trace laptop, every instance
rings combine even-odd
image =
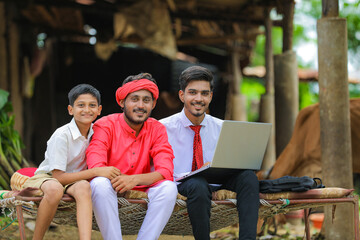
[[[260,170],[269,139],[271,131],[271,123],[264,123],[248,122],[224,120],[216,146],[212,162],[208,165],[187,174],[181,177],[176,178],[174,181],[181,182],[195,176],[202,176],[210,183],[215,184],[219,184],[223,183],[233,175],[243,169]]]

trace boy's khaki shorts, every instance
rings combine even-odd
[[[26,180],[22,187],[24,189],[28,187],[37,188],[41,189],[42,184],[46,181],[50,180],[59,182],[61,184],[58,180],[51,175],[49,174],[37,174],[32,177]],[[72,183],[71,183],[64,186],[64,194],[68,188],[69,187],[75,183],[76,182]]]

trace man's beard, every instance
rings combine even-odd
[[[189,111],[189,113],[196,117],[201,117],[199,116],[205,115],[203,114],[207,111],[208,107],[208,106],[206,107],[205,103],[201,102],[192,102],[188,104],[190,105],[190,107],[188,107]],[[191,110],[191,106],[193,106],[195,106],[195,104],[199,104],[203,107],[204,107],[203,111],[199,111],[201,112],[195,110]]]
[[[124,105],[123,111],[125,115],[129,122],[136,125],[143,124],[149,117],[151,113],[151,109],[148,115],[146,116],[144,120],[136,120],[134,119]],[[145,110],[140,110],[145,114],[148,112]],[[139,109],[133,109],[133,112],[139,111]]]

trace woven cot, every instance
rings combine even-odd
[[[286,213],[294,210],[312,208],[328,205],[332,205],[343,202],[349,202],[354,204],[354,209],[358,209],[357,196],[351,195],[352,190],[339,188],[327,188],[323,189],[314,189],[301,193],[295,193],[291,192],[275,194],[260,194],[260,199],[259,218],[265,218],[270,217],[280,213]],[[128,235],[137,234],[146,213],[147,201],[146,193],[135,191],[129,191],[124,197],[118,197],[119,209],[119,216],[121,220],[123,234]],[[235,193],[224,190],[220,190],[213,194],[213,198],[211,212],[211,232],[238,222]],[[164,234],[175,235],[192,235],[191,227],[186,207],[186,197],[179,195],[172,215],[163,232]],[[38,205],[42,197],[23,196],[29,193],[22,194],[17,191],[7,191],[5,199],[0,200],[0,207],[13,209],[12,215],[16,213],[15,209],[17,205],[26,213],[35,217]],[[59,224],[76,226],[76,207],[73,198],[65,194],[58,208],[58,210],[53,221]],[[93,229],[98,230],[94,217]],[[356,218],[358,219],[358,210]]]
[[[352,203],[354,210],[355,239],[359,239],[359,211],[358,198],[356,195],[352,195],[353,189],[333,188],[321,188],[299,193],[290,192],[271,194],[260,194],[260,199],[259,218],[268,218],[280,213],[285,213],[295,210],[304,209],[305,213],[305,227],[307,240],[310,238],[308,215],[309,211],[307,209],[312,208],[340,203]],[[38,205],[41,200],[41,190],[34,188],[29,188],[21,190],[23,184],[30,176],[19,170],[12,176],[10,184],[13,191],[6,190],[0,191],[0,208],[4,210],[6,208],[10,209],[10,216],[14,218],[18,217],[21,239],[26,239],[23,217],[23,212],[35,217],[37,212]],[[119,211],[119,217],[121,221],[122,231],[123,235],[128,235],[137,234],[145,216],[148,202],[146,193],[137,191],[128,191],[124,196],[118,197]],[[235,193],[225,190],[221,190],[213,193],[210,224],[211,231],[213,231],[238,223],[238,216],[236,205]],[[177,235],[192,235],[192,230],[188,216],[185,197],[179,195],[171,217],[162,234]],[[76,207],[74,199],[65,193],[60,203],[53,221],[59,224],[76,226]],[[33,174],[35,168],[21,169],[27,171]],[[99,230],[94,218],[93,229]]]

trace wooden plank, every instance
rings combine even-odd
[[[219,37],[206,37],[208,38],[200,37],[178,39],[176,42],[178,46],[194,45],[203,44],[214,44],[225,43],[230,40],[233,40],[244,39],[244,37],[249,38],[262,34],[264,34],[264,32],[259,30],[256,28],[257,29],[250,30],[247,32],[236,34],[227,35]]]

